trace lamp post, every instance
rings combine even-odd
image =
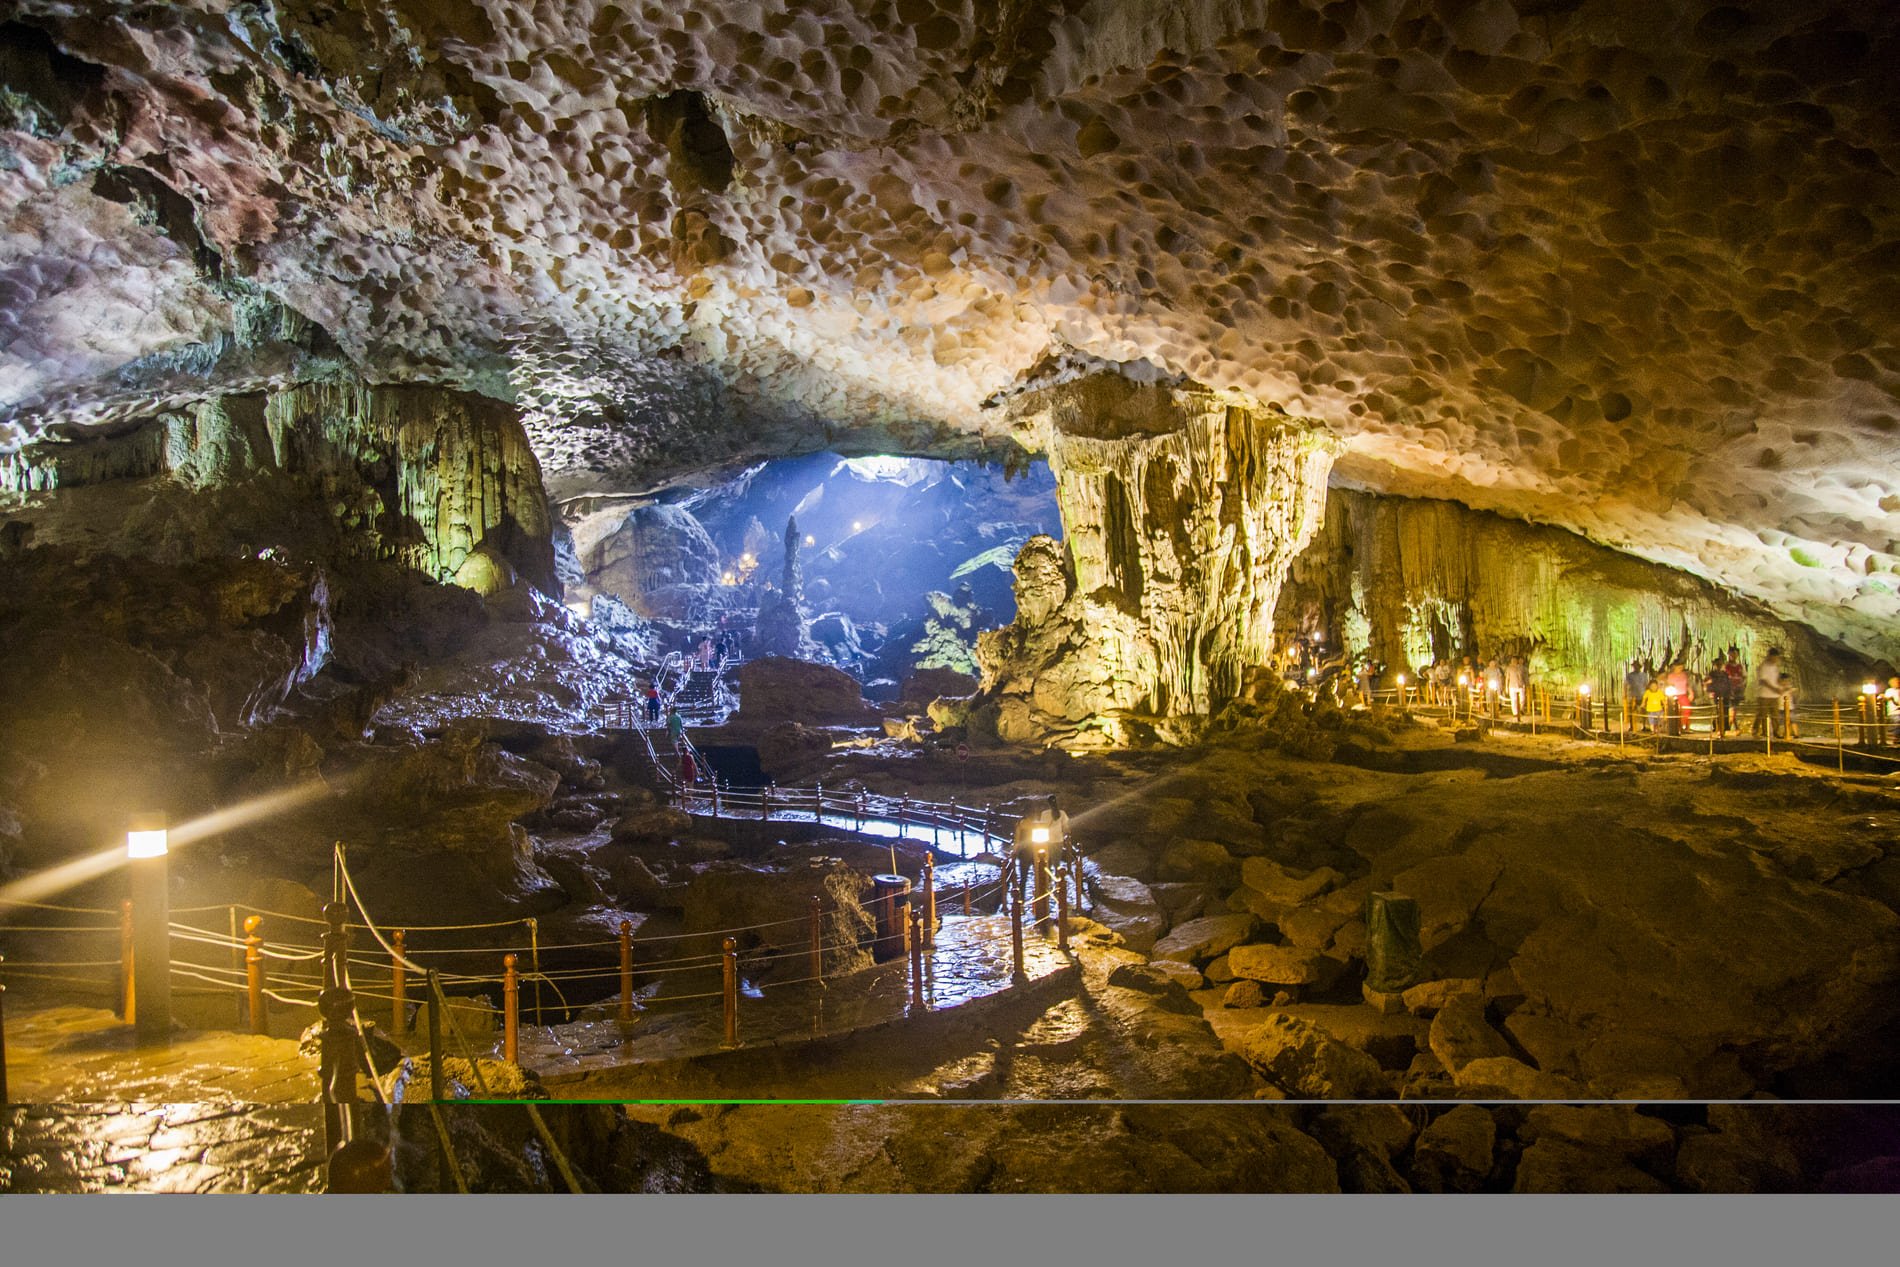
[[[1579,728],[1587,732],[1592,729],[1593,717],[1591,695],[1591,685],[1587,682],[1580,682],[1577,688],[1576,710]]]
[[[1876,682],[1869,681],[1863,683],[1860,689],[1861,693],[1860,709],[1861,725],[1860,743],[1863,747],[1872,746],[1878,731],[1878,686]]]
[[[132,940],[134,963],[135,1037],[140,1046],[161,1046],[169,1044],[171,1019],[169,940],[168,835],[164,814],[150,813],[135,816],[128,827],[126,852],[132,904]]]

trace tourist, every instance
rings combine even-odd
[[[1728,693],[1730,680],[1724,662],[1718,654],[1705,679],[1705,688],[1710,698],[1714,711],[1711,728],[1715,735],[1723,737],[1727,732],[1732,714],[1732,704]]]
[[[698,775],[697,766],[691,747],[681,748],[679,767],[679,781],[684,786],[691,786],[696,784]]]
[[[1453,669],[1449,660],[1441,657],[1434,661],[1431,669],[1432,703],[1441,707],[1449,704],[1452,698],[1451,685],[1453,678]]]
[[[666,721],[668,735],[672,745],[677,750],[681,748],[684,734],[684,721],[676,705],[669,709]]]
[[[1886,719],[1890,724],[1890,740],[1895,746],[1900,746],[1900,675],[1888,678],[1887,688],[1880,694],[1880,705],[1886,714]]]
[[[1780,647],[1772,647],[1756,671],[1756,706],[1752,729],[1753,736],[1762,737],[1772,732],[1774,737],[1784,737],[1781,714],[1782,700],[1787,688],[1783,678]]]
[[[1499,714],[1501,697],[1503,686],[1503,671],[1497,657],[1493,656],[1487,663],[1484,672],[1483,682],[1485,691],[1486,711],[1495,719]]]
[[[1745,669],[1741,661],[1739,650],[1733,644],[1728,650],[1726,663],[1724,669],[1729,681],[1728,699],[1732,726],[1739,733],[1740,723],[1739,716],[1740,708],[1745,696]]]
[[[1522,718],[1528,691],[1528,666],[1523,656],[1518,655],[1511,658],[1505,669],[1506,688],[1511,700],[1514,718]]]
[[[708,669],[712,667],[714,649],[711,637],[703,637],[700,642],[698,650],[698,660],[701,669]]]
[[[1691,706],[1696,697],[1693,687],[1693,681],[1684,662],[1677,661],[1665,679],[1666,693],[1674,700],[1674,713],[1670,725],[1670,734],[1681,734],[1691,729]]]
[[[1624,677],[1624,698],[1626,706],[1626,714],[1630,711],[1640,711],[1640,706],[1644,693],[1650,682],[1650,677],[1641,660],[1632,659],[1629,670]]]
[[[1360,702],[1369,709],[1373,703],[1373,694],[1378,673],[1378,666],[1369,656],[1362,664],[1358,677],[1358,683]]]
[[[660,723],[662,707],[661,697],[656,682],[649,682],[645,692],[645,706],[649,727]]]
[[[1640,698],[1641,708],[1646,720],[1647,730],[1659,734],[1663,728],[1663,717],[1668,701],[1663,685],[1659,680],[1650,679]]]

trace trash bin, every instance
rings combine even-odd
[[[873,946],[873,960],[882,961],[903,956],[906,952],[912,882],[908,877],[892,874],[873,875],[874,889],[873,905],[876,930]]]
[[[1375,892],[1368,894],[1366,914],[1367,930],[1367,988],[1382,993],[1397,993],[1417,983],[1422,967],[1419,908],[1415,899],[1392,892]]]

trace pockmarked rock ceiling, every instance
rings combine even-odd
[[[1874,652],[1899,652],[1900,260],[1900,4],[1679,0],[736,0],[27,3],[0,6],[0,447],[102,427],[159,403],[335,371],[475,389],[519,404],[556,498],[645,489],[753,457],[826,447],[999,458],[1015,444],[997,397],[1050,363],[1110,361],[1231,391],[1326,426],[1344,442],[1334,481],[1379,491],[1437,496],[1544,522],[1713,578]]]

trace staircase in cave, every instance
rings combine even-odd
[[[674,698],[675,705],[684,710],[711,708],[715,705],[715,688],[719,675],[719,670],[693,670]]]

